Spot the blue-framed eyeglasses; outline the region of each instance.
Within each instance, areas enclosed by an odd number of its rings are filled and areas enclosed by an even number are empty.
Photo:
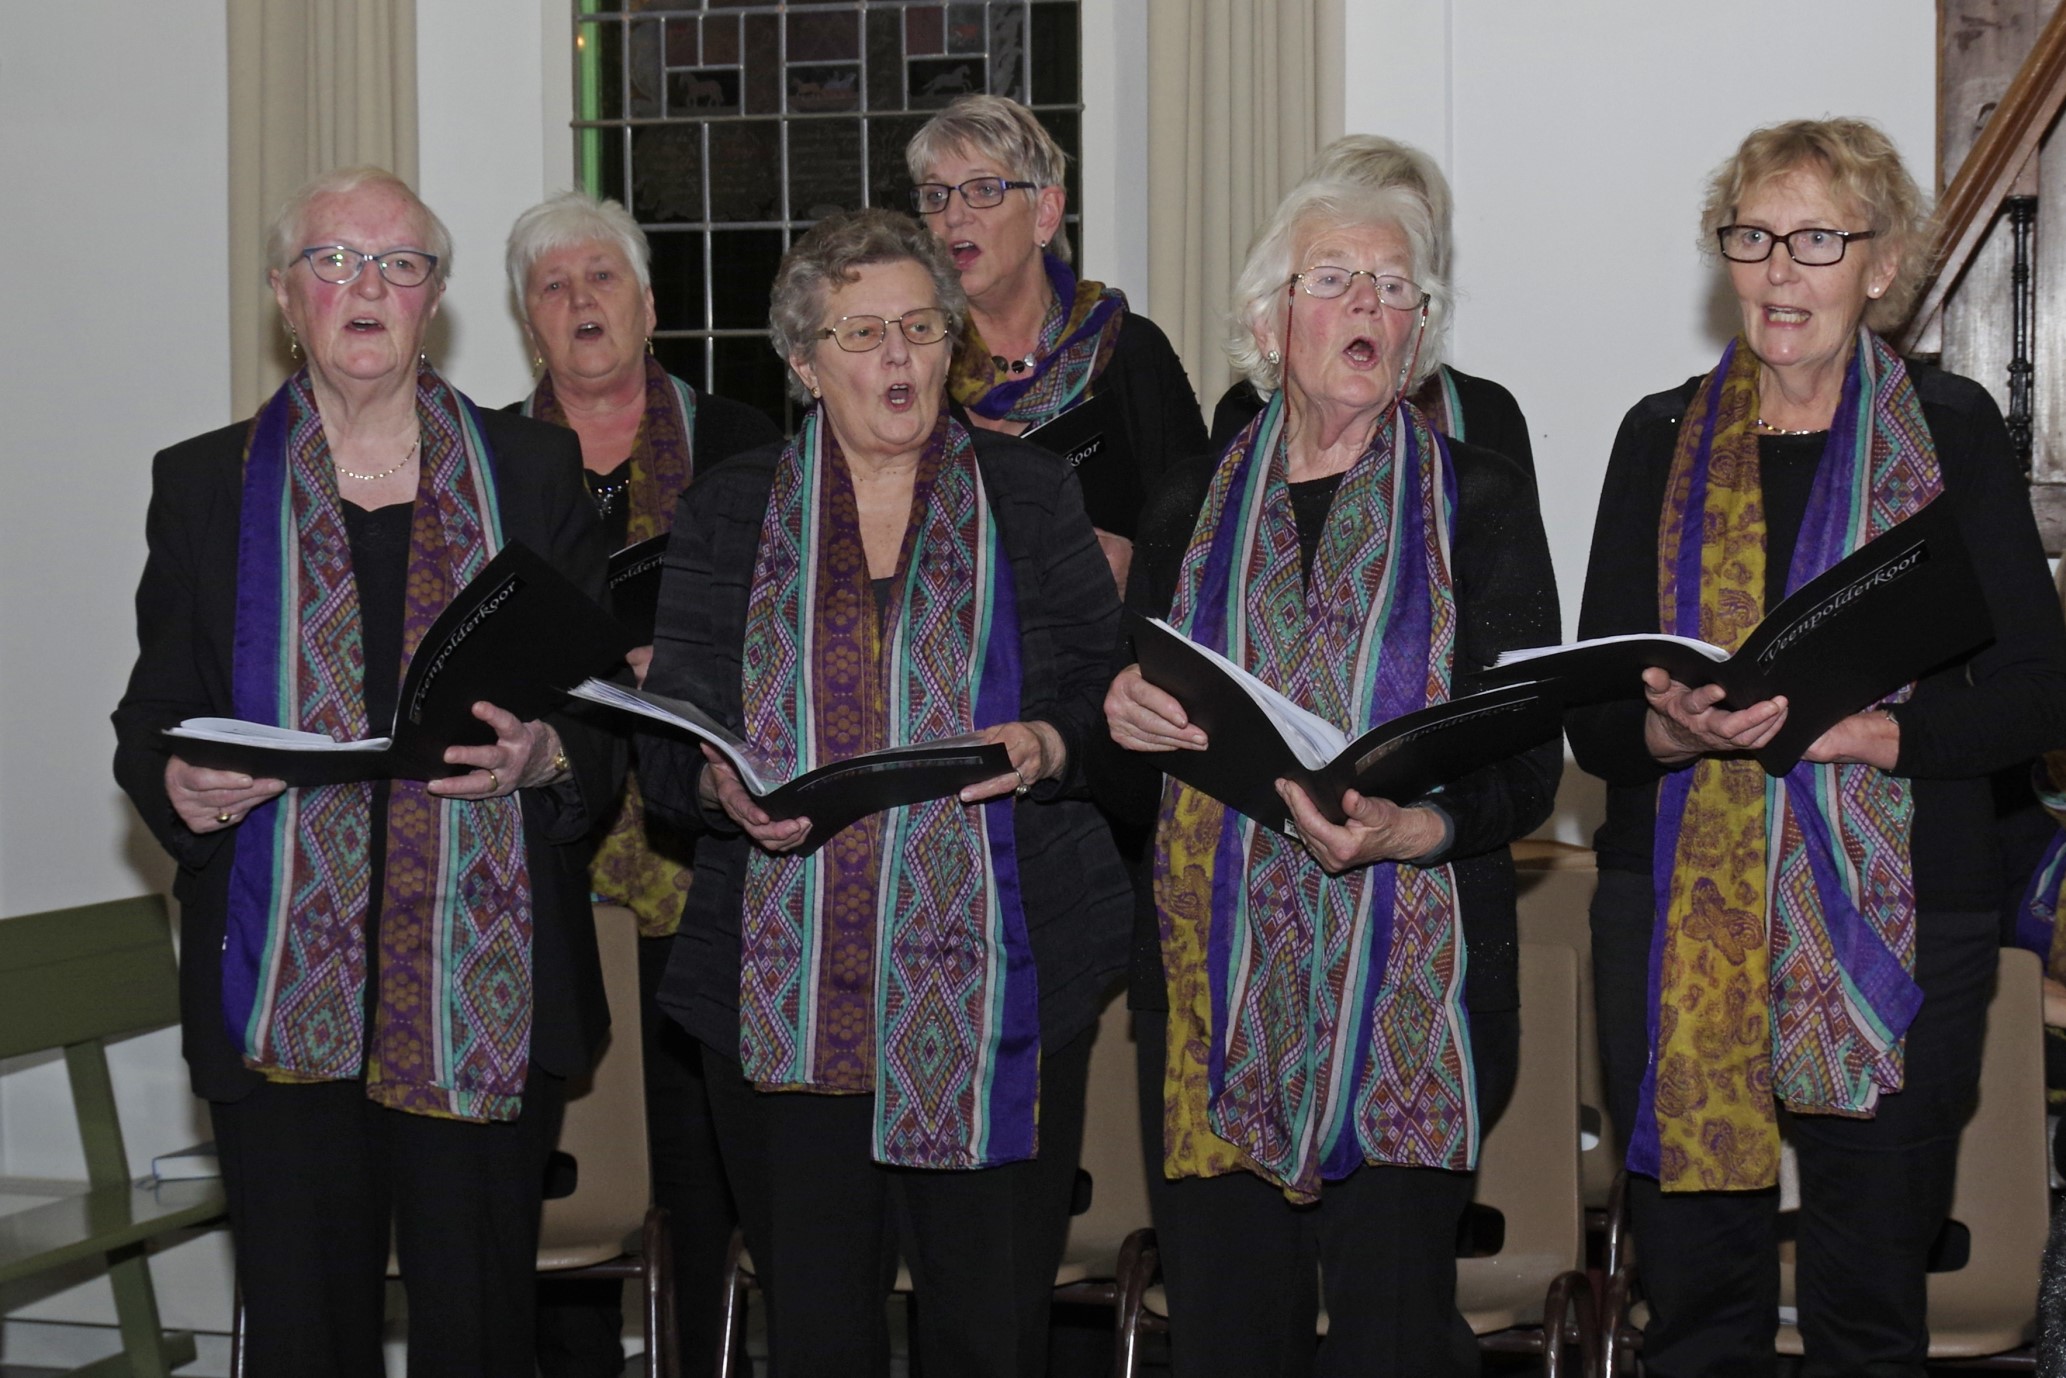
[[[378,253],[366,253],[346,245],[334,244],[305,248],[299,255],[320,280],[337,285],[348,285],[358,278],[367,264],[374,264],[385,281],[394,287],[416,287],[427,281],[437,267],[438,256],[413,248],[396,248]]]

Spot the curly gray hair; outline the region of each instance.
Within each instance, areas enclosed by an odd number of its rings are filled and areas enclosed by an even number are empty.
[[[543,256],[552,251],[592,242],[607,244],[619,250],[642,289],[650,289],[650,248],[646,235],[623,205],[614,199],[599,200],[577,189],[556,195],[523,212],[513,224],[506,247],[506,270],[521,316],[528,322],[526,299],[529,272]]]
[[[949,347],[957,346],[969,307],[956,269],[942,242],[908,216],[877,208],[840,213],[820,221],[792,245],[781,261],[771,291],[769,323],[773,348],[786,364],[799,356],[810,360],[821,343],[822,315],[829,292],[856,280],[860,267],[908,260],[924,268],[934,284],[937,303],[948,313]],[[792,368],[787,382],[793,399],[808,403],[810,394]]]

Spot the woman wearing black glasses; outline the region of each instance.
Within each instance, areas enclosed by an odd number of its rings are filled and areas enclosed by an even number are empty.
[[[1950,503],[1985,594],[1994,642],[1835,725],[1781,778],[1747,757],[1785,722],[1781,699],[1729,709],[1714,687],[1691,689],[1651,669],[1641,698],[1573,712],[1567,726],[1578,764],[1609,784],[1592,921],[1600,1036],[1611,1116],[1626,1139],[1638,1272],[1650,1308],[1642,1363],[1653,1376],[1772,1374],[1778,1316],[1778,1106],[1786,1105],[1800,1172],[1796,1292],[1807,1374],[1922,1375],[1927,1346],[1925,1266],[1949,1208],[1960,1127],[1972,1105],[1998,938],[1990,773],[2066,742],[2066,640],[2025,491],[1996,404],[1973,382],[1903,360],[1875,331],[1906,318],[1929,254],[1924,199],[1885,134],[1861,120],[1786,122],[1753,132],[1710,181],[1702,228],[1740,304],[1741,331],[1713,370],[1630,410],[1613,447],[1599,509],[1578,634],[1681,633],[1733,648],[1781,598],[1867,540],[1932,503]]]
[[[1008,748],[1011,770],[948,798],[874,814],[805,853],[808,820],[770,821],[729,769],[675,738],[638,739],[649,805],[707,827],[661,1002],[701,1041],[720,1144],[767,1299],[774,1373],[853,1378],[888,1372],[884,1303],[893,1248],[909,1264],[920,1301],[916,1348],[929,1373],[1006,1377],[1043,1374],[1048,1305],[1065,1234],[1093,1032],[1102,996],[1123,964],[1129,896],[1125,870],[1081,782],[1085,744],[1102,730],[1098,706],[1117,636],[1118,602],[1071,473],[1038,446],[960,424],[945,406],[948,363],[966,302],[940,243],[905,216],[873,209],[821,220],[785,257],[772,290],[771,331],[807,409],[795,438],[713,466],[692,485],[673,526],[648,685],[695,700],[771,754],[786,773],[884,747],[975,732]]]
[[[949,373],[951,394],[976,426],[1017,434],[1045,424],[1096,395],[1112,394],[1123,434],[1080,461],[1086,500],[1116,582],[1124,588],[1140,504],[1168,464],[1206,449],[1207,437],[1194,391],[1166,336],[1150,320],[1132,311],[1120,290],[1074,276],[1065,226],[1065,155],[1031,112],[1007,97],[976,95],[959,98],[919,130],[906,149],[915,212],[948,249],[970,305],[970,319]],[[1075,447],[1058,430],[1046,443],[1067,454]]]
[[[1152,861],[1157,926],[1137,935],[1133,993],[1147,1088],[1162,1093],[1161,1175],[1153,1201],[1169,1304],[1173,1370],[1184,1378],[1311,1374],[1319,1291],[1331,1322],[1317,1370],[1330,1375],[1477,1373],[1477,1346],[1455,1303],[1455,1246],[1482,1138],[1511,1092],[1518,1049],[1516,914],[1509,844],[1548,816],[1562,761],[1554,739],[1402,805],[1349,792],[1335,802],[1348,820],[1335,826],[1295,784],[1279,784],[1297,836],[1282,835],[1113,751],[1112,806],[1160,798]],[[1405,188],[1309,181],[1292,191],[1252,250],[1236,288],[1228,353],[1268,403],[1221,454],[1173,467],[1145,508],[1127,601],[1225,655],[1349,734],[1449,697],[1459,675],[1559,630],[1553,577],[1530,476],[1505,457],[1442,436],[1406,397],[1439,365],[1449,300],[1426,198]],[[1111,739],[1130,753],[1208,746],[1177,702],[1127,667],[1106,697]]]

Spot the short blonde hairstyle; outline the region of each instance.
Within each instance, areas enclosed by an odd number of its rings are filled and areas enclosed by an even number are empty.
[[[978,94],[961,96],[929,120],[906,145],[907,170],[914,185],[926,181],[932,166],[960,148],[999,165],[1008,180],[1034,182],[1037,189],[1022,192],[1030,200],[1037,199],[1038,188],[1065,187],[1067,156],[1032,111],[1017,102],[1001,96]],[[1072,257],[1064,223],[1047,247],[1064,263]]]
[[[786,365],[797,354],[809,360],[823,342],[819,333],[827,296],[838,286],[856,281],[860,267],[911,260],[926,270],[934,285],[937,303],[948,315],[948,339],[936,347],[957,348],[969,307],[958,273],[943,243],[911,217],[878,208],[836,214],[819,221],[790,248],[781,261],[772,286],[769,324],[773,348]],[[787,380],[792,398],[807,405],[810,395],[791,367]]]
[[[1883,333],[1906,321],[1927,274],[1933,234],[1929,204],[1886,134],[1870,121],[1853,118],[1790,121],[1754,130],[1710,178],[1701,223],[1703,251],[1720,259],[1716,231],[1732,222],[1741,203],[1766,185],[1791,173],[1806,171],[1820,176],[1834,199],[1853,207],[1875,237],[1870,246],[1897,264],[1896,276],[1884,295],[1867,303],[1865,325]]]
[[[363,165],[330,170],[315,177],[293,192],[275,214],[266,233],[266,257],[269,269],[285,273],[308,246],[302,222],[311,204],[330,196],[344,196],[369,187],[380,187],[397,192],[415,209],[427,242],[415,246],[437,257],[433,280],[441,287],[450,276],[452,260],[452,238],[442,221],[402,179],[382,167]],[[361,246],[366,253],[403,246]]]
[[[614,199],[597,199],[581,191],[570,189],[524,211],[513,224],[506,247],[506,269],[521,318],[528,324],[527,288],[529,271],[549,252],[593,242],[611,245],[625,258],[641,289],[650,289],[650,247],[645,233],[622,204]]]
[[[1303,180],[1319,182],[1350,182],[1373,188],[1398,187],[1418,195],[1425,202],[1433,233],[1430,260],[1434,273],[1446,279],[1450,277],[1452,242],[1453,198],[1445,176],[1432,157],[1417,147],[1378,134],[1350,134],[1334,140],[1319,152]]]
[[[1235,287],[1226,346],[1232,365],[1262,394],[1274,393],[1282,384],[1283,361],[1269,359],[1259,338],[1263,330],[1282,309],[1291,275],[1310,265],[1294,261],[1302,242],[1331,230],[1359,226],[1392,225],[1405,236],[1412,258],[1412,278],[1429,296],[1427,324],[1413,373],[1405,382],[1409,392],[1441,365],[1453,295],[1447,277],[1433,267],[1435,230],[1426,200],[1402,186],[1372,187],[1352,182],[1308,180],[1292,188],[1251,248]]]

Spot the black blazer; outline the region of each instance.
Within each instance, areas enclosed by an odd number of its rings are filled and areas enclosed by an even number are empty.
[[[239,423],[180,443],[156,455],[147,525],[149,555],[136,597],[139,655],[114,721],[117,738],[114,773],[148,827],[179,865],[173,891],[181,904],[183,1045],[196,1095],[212,1100],[237,1101],[257,1084],[224,1028],[221,1004],[221,959],[233,849],[224,844],[234,830],[195,835],[176,817],[165,790],[161,730],[191,716],[230,716],[242,462],[249,424]],[[607,737],[565,715],[554,717],[575,778],[553,789],[523,791],[522,804],[534,905],[532,1062],[555,1075],[577,1075],[589,1069],[609,1026],[587,890],[591,814],[612,806],[621,772],[621,750]],[[579,448],[573,432],[499,412],[481,414],[506,535],[525,542],[584,590],[601,599],[607,553],[580,475]]]
[[[1131,902],[1129,881],[1104,821],[1088,798],[1082,769],[1088,742],[1104,732],[1101,704],[1118,635],[1119,604],[1111,576],[1083,510],[1079,485],[1060,460],[1036,446],[999,433],[974,430],[976,452],[1017,584],[1022,652],[1022,719],[1053,723],[1068,748],[1066,777],[1041,783],[1015,813],[1024,909],[1036,963],[1042,1042],[1051,1051],[1095,1023],[1104,997],[1124,967]],[[735,731],[742,727],[741,662],[751,580],[780,446],[774,444],[702,470],[679,504],[664,575],[649,688],[694,700]],[[738,1057],[741,889],[751,842],[722,815],[709,816],[696,804],[703,757],[686,737],[639,734],[636,744],[647,808],[686,826],[709,828],[696,851],[696,870],[660,1003],[698,1038],[729,1057]]]

